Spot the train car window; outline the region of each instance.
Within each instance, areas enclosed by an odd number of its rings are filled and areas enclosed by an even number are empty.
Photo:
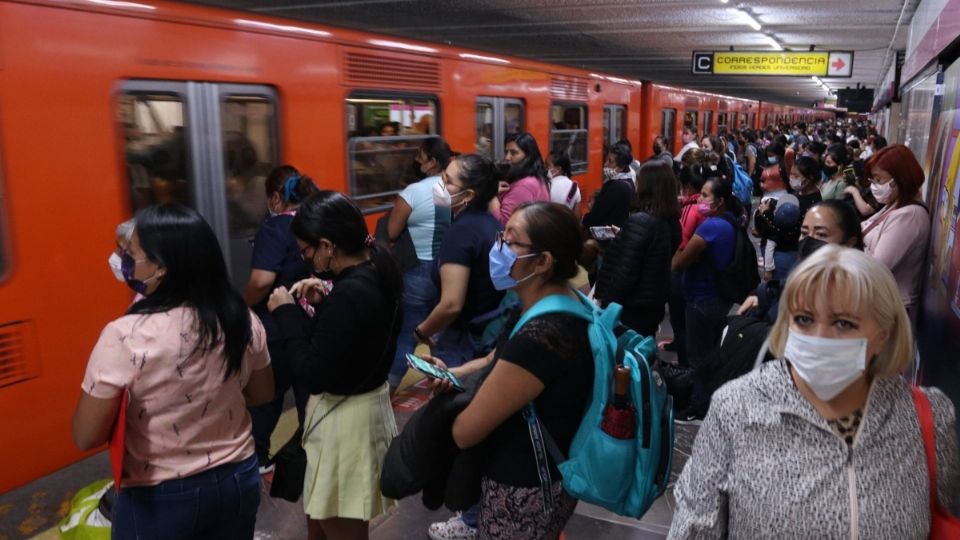
[[[713,111],[704,111],[704,135],[709,134],[713,132]]]
[[[684,126],[692,126],[695,132],[699,133],[698,112],[696,111],[684,111]]]
[[[588,134],[587,115],[587,104],[562,104],[554,103],[551,108],[551,125],[550,146],[551,152],[562,152],[567,153],[571,161],[572,174],[579,174],[587,172],[587,138]]]
[[[503,130],[505,137],[521,133],[525,130],[525,117],[524,104],[519,101],[510,100],[503,103]],[[506,143],[503,141],[501,147]]]
[[[133,212],[150,205],[174,202],[193,206],[191,183],[191,167],[185,122],[185,101],[181,95],[133,91],[122,93],[119,98],[117,111],[123,134],[125,158]]]
[[[660,135],[669,140],[674,142],[674,137],[676,130],[676,117],[677,113],[676,109],[662,109],[661,128]]]
[[[729,120],[727,124],[728,131],[734,129],[738,128],[739,124],[737,123],[738,119],[738,112],[729,113]]]
[[[726,127],[730,126],[729,122],[728,113],[724,112],[720,112],[717,116],[717,121],[718,129],[721,127]]]
[[[605,144],[612,145],[626,136],[626,107],[619,105],[606,105],[604,108],[604,140]]]
[[[476,108],[476,141],[475,152],[490,159],[495,159],[494,150],[494,107],[492,103],[484,102],[478,102]]]
[[[748,127],[750,128],[754,128],[756,123],[756,113],[752,111],[749,115]]]
[[[224,158],[225,188],[229,231],[231,236],[253,236],[267,214],[264,182],[271,169],[278,165],[276,114],[275,105],[269,98],[262,96],[228,95],[221,100],[221,116]]]
[[[419,180],[419,171],[415,159],[422,141],[437,134],[437,100],[430,96],[370,94],[353,94],[345,100],[348,136],[348,155],[350,195],[365,212],[373,212],[385,209],[393,202],[393,196],[409,184]]]

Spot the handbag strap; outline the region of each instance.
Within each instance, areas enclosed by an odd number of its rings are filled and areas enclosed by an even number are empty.
[[[938,504],[936,493],[936,443],[932,411],[928,396],[916,386],[912,386],[911,389],[923,440],[927,461],[930,489],[930,502],[931,510],[935,509]]]
[[[352,395],[353,395],[366,385],[370,379],[378,370],[374,369],[358,384],[350,394],[344,396],[320,417],[303,435],[302,441],[307,440],[314,430],[321,422],[341,405]],[[398,300],[394,305],[394,310],[388,330],[390,333],[395,325],[400,303]],[[386,356],[390,345],[394,340],[388,335],[385,346],[380,358],[381,364]]]

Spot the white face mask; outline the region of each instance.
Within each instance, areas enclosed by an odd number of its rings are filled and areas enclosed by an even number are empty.
[[[552,179],[558,176],[558,175],[553,169],[549,169],[547,172],[549,178]]]
[[[796,372],[806,383],[818,398],[826,401],[834,398],[864,374],[867,346],[867,338],[849,339],[837,339],[806,336],[789,328],[784,355]]]
[[[433,186],[433,201],[436,206],[444,208],[451,208],[454,206],[453,197],[461,195],[466,192],[461,192],[454,195],[449,194],[444,183],[441,181]]]
[[[115,278],[121,283],[126,282],[122,272],[121,268],[122,264],[122,260],[120,256],[115,252],[110,255],[108,259],[108,264]]]
[[[887,204],[890,200],[896,188],[895,180],[890,181],[885,184],[870,183],[870,188],[873,195],[877,201],[883,204]]]
[[[604,180],[608,180],[613,178],[617,175],[617,171],[614,168],[606,167],[603,170]]]
[[[795,177],[791,176],[789,180],[790,185],[791,189],[798,192],[802,190],[803,182],[803,178]]]

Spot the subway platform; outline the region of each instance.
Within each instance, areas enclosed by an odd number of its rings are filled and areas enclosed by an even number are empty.
[[[69,509],[70,501],[76,491],[98,480],[111,477],[108,453],[104,451],[22,487],[0,496],[0,540],[55,540],[61,538],[56,525]],[[676,425],[671,481],[664,496],[658,499],[642,519],[638,520],[622,517],[585,503],[579,503],[565,530],[567,540],[657,540],[666,538],[674,511],[673,485],[687,460],[698,428],[690,425]],[[418,495],[401,500],[397,508],[373,520],[370,535],[371,540],[388,540],[427,539],[426,529],[430,523],[448,519],[453,513],[443,508],[433,511],[424,508]],[[255,537],[256,540],[301,540],[307,537],[306,522],[301,502],[293,503],[269,497],[270,475],[265,475]],[[401,430],[412,414],[430,398],[425,382],[411,370],[392,401],[398,426]],[[291,437],[296,428],[296,413],[293,407],[292,396],[288,396],[288,404],[272,437],[272,448],[278,448]],[[672,361],[672,353],[662,353],[667,361]],[[663,329],[668,329],[666,320]]]

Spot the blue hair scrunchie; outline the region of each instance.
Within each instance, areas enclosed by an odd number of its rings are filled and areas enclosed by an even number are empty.
[[[293,174],[285,180],[283,187],[283,200],[290,202],[300,202],[300,196],[294,191],[301,178],[301,176],[297,174]]]

